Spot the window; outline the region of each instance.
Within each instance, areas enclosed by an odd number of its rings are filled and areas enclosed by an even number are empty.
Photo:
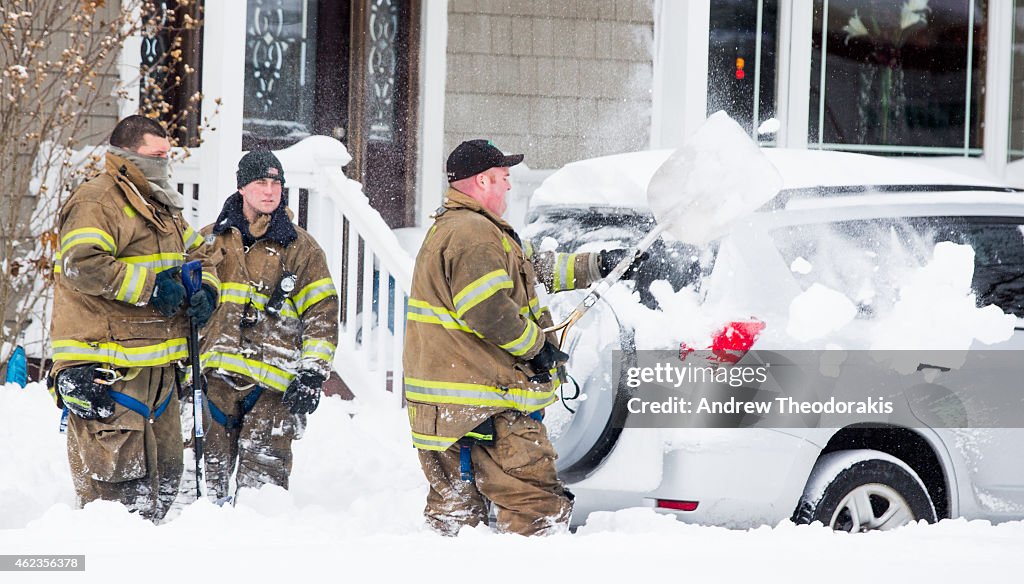
[[[243,148],[249,149],[260,144],[275,148],[284,147],[314,134],[314,84],[316,77],[318,0],[248,0],[243,116]]]
[[[898,299],[899,285],[911,271],[918,269],[930,261],[936,243],[947,241],[971,246],[975,253],[975,268],[972,285],[980,305],[996,304],[1005,312],[1024,318],[1024,225],[1012,219],[989,217],[914,217],[910,218],[885,218],[792,226],[775,231],[772,236],[784,260],[794,268],[793,275],[804,290],[816,282],[843,293],[856,304],[861,317],[870,317],[885,313]],[[802,270],[800,258],[813,269]]]
[[[758,126],[776,115],[776,74],[778,15],[778,0],[729,0],[711,2],[708,74],[708,115],[723,109],[753,136]],[[774,143],[774,132],[761,133],[762,143]]]
[[[1013,67],[1011,93],[1009,161],[1024,159],[1024,0],[1015,0],[1014,9]]]
[[[984,67],[988,2],[980,0],[815,0],[814,17],[809,135],[810,146],[892,154],[981,155],[982,142]]]

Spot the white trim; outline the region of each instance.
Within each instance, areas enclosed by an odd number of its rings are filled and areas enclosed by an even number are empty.
[[[118,120],[137,113],[139,107],[141,51],[142,40],[141,31],[126,38],[118,55],[118,67],[119,83],[112,94],[116,97],[118,89],[123,89],[127,97],[117,100]],[[141,4],[136,0],[121,0],[121,9],[131,9],[134,23],[142,19]]]
[[[760,89],[762,64],[763,24],[764,0],[757,0],[757,6],[755,32],[754,84],[753,105],[751,133],[752,139],[756,142],[759,138],[758,130],[760,125]]]
[[[780,2],[779,21],[778,115],[781,125],[777,141],[778,147],[807,148],[809,126],[808,121],[809,111],[813,17],[813,0],[792,0]]]
[[[225,198],[235,190],[235,171],[241,150],[244,85],[245,34],[247,6],[246,0],[219,0],[205,3],[202,81],[203,94],[202,111],[203,121],[211,120],[214,131],[204,130],[200,156],[200,191],[198,214],[200,218],[216,217]],[[214,118],[210,118],[219,106],[219,114]]]
[[[680,147],[688,135],[692,134],[707,117],[708,60],[708,42],[710,31],[710,0],[655,0],[655,49],[652,94],[651,149]]]
[[[417,179],[416,216],[418,225],[426,225],[431,222],[429,215],[440,205],[446,183],[443,168],[445,157],[444,146],[447,38],[448,34],[448,0],[429,0],[422,3],[420,66],[420,85],[419,170]]]
[[[988,37],[985,78],[984,117],[987,122],[992,121],[996,123],[985,123],[983,129],[983,138],[984,160],[995,175],[1001,178],[1006,178],[1009,151],[1011,104],[1013,79],[1013,63],[1014,9],[1013,2],[990,2],[987,15]]]

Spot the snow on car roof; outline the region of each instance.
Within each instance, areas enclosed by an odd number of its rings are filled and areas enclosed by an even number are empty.
[[[847,152],[774,148],[765,148],[764,152],[783,177],[785,190],[836,186],[919,185],[1001,186],[994,181],[903,158],[891,158]],[[529,206],[603,206],[647,208],[647,186],[654,173],[671,154],[673,150],[650,150],[582,160],[568,164],[550,175],[534,192]]]

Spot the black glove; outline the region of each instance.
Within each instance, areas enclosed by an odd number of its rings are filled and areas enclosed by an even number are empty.
[[[210,286],[204,283],[199,290],[189,299],[189,307],[185,312],[195,322],[197,329],[203,328],[209,320],[216,306],[218,293]]]
[[[561,351],[553,344],[549,341],[545,341],[544,345],[540,352],[527,362],[535,374],[528,379],[535,383],[547,383],[551,381],[551,377],[550,370],[569,359],[569,355]]]
[[[181,268],[176,267],[161,272],[157,274],[152,296],[149,303],[164,316],[169,318],[174,316],[179,310],[184,300],[186,291],[180,279]]]
[[[56,379],[56,390],[61,396],[64,404],[70,412],[83,419],[92,420],[108,417],[114,413],[115,402],[108,392],[108,387],[103,384],[96,383],[98,363],[67,368],[59,372]]]
[[[605,277],[613,271],[616,265],[628,255],[634,252],[633,250],[621,249],[612,249],[599,252],[598,265],[601,277]],[[644,252],[627,268],[622,277],[624,279],[633,279],[636,272],[644,261],[648,258],[648,254]]]
[[[325,376],[313,371],[303,370],[297,374],[282,397],[282,401],[287,405],[291,414],[310,414],[316,410],[319,403],[322,386],[326,380]]]

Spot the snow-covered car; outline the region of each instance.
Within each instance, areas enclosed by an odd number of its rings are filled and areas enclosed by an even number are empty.
[[[939,166],[849,153],[768,149],[765,153],[783,177],[784,187],[776,198],[703,250],[669,242],[664,249],[672,265],[659,268],[669,281],[617,285],[571,334],[569,371],[576,382],[563,385],[563,407],[551,406],[546,422],[559,454],[559,471],[578,497],[574,523],[583,523],[590,512],[648,505],[688,522],[743,528],[789,520],[804,523],[819,521],[838,530],[890,529],[911,521],[961,517],[1001,521],[1024,518],[1024,467],[1016,460],[1024,447],[1024,429],[1011,427],[952,427],[926,419],[910,424],[852,424],[836,427],[742,428],[629,428],[628,388],[624,376],[640,350],[714,346],[737,350],[970,349],[1017,350],[1024,345],[1024,193],[989,180],[950,171]],[[561,252],[635,245],[654,222],[644,200],[647,181],[671,152],[653,151],[582,161],[557,170],[534,194],[523,235]],[[946,385],[973,387],[956,368],[922,364],[917,372],[926,387],[937,374]],[[568,313],[583,295],[579,291],[549,298],[555,317]],[[992,405],[980,394],[967,401],[967,418]],[[734,334],[752,322],[758,323],[757,335]],[[646,307],[640,302],[639,285],[651,288]]]

